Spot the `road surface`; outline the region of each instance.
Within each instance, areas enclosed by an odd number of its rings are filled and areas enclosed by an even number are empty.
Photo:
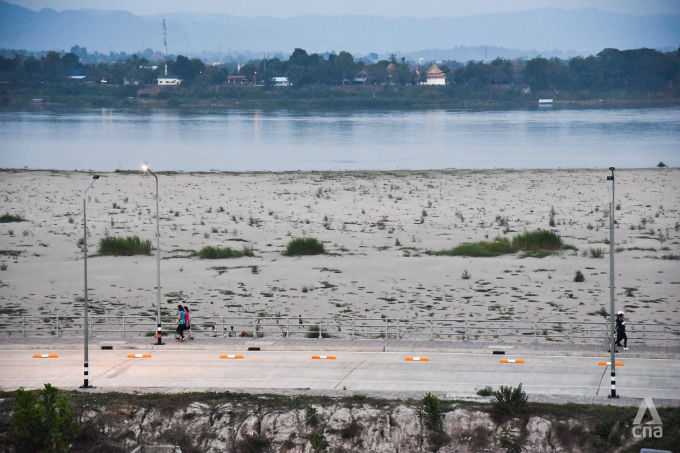
[[[609,367],[597,365],[601,359],[590,357],[473,354],[465,353],[428,353],[324,351],[320,353],[293,351],[269,351],[257,352],[229,351],[196,350],[109,350],[90,351],[90,383],[100,389],[157,388],[166,390],[291,389],[410,392],[415,391],[447,392],[451,397],[473,396],[482,386],[521,385],[528,394],[597,396],[609,395]],[[56,354],[59,358],[32,358],[42,351],[2,350],[0,354],[0,389],[37,388],[48,382],[60,388],[76,388],[83,383],[83,357],[81,350],[50,350],[43,353]],[[624,366],[617,367],[617,389],[621,396],[680,399],[680,361],[668,359],[623,358]],[[406,357],[422,356],[426,356],[430,361],[405,361]],[[151,358],[128,358],[128,354],[150,354]],[[220,355],[242,355],[243,359],[221,359]],[[311,358],[319,354],[337,357],[333,360]],[[501,359],[524,360],[524,363],[500,363]]]

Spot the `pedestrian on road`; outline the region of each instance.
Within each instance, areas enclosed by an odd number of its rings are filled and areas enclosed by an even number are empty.
[[[194,337],[191,328],[190,316],[190,312],[188,306],[184,306],[185,317],[186,325],[186,329],[189,333],[190,336],[190,340],[194,340]]]
[[[627,337],[625,329],[626,329],[626,321],[624,312],[620,311],[617,316],[616,325],[617,342],[616,343],[617,346],[621,346],[621,341],[624,340],[624,350],[630,350],[627,346]]]
[[[256,323],[256,337],[259,337],[260,335],[261,326],[260,323],[260,319],[258,319]]]
[[[184,331],[186,327],[186,322],[184,309],[182,305],[178,305],[177,326],[177,334],[176,339],[181,342],[185,342]]]
[[[304,327],[303,319],[302,318],[300,313],[299,318],[299,326],[303,326]]]

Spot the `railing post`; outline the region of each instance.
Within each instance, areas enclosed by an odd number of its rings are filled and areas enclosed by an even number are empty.
[[[642,325],[643,329],[643,336],[642,334],[643,340],[643,345],[646,346],[646,325],[643,321]]]
[[[433,331],[433,320],[430,320],[430,336],[432,340],[434,338]]]
[[[397,318],[397,338],[399,341],[400,337],[400,320],[401,319]]]
[[[498,335],[499,340],[502,339],[502,322],[503,321],[499,320],[499,324]]]
[[[26,337],[26,329],[25,320],[25,316],[22,316],[22,324],[23,336]]]
[[[385,339],[388,339],[389,333],[389,320],[387,317],[385,320]]]
[[[122,318],[122,336],[125,337],[126,335],[126,326],[125,313],[123,313]]]
[[[468,323],[467,318],[464,323],[464,341],[467,341],[468,339]]]
[[[321,339],[322,339],[322,318],[319,318],[318,329],[318,338]]]
[[[254,318],[253,331],[253,339],[256,339],[257,337],[257,318]]]
[[[89,336],[92,337],[93,337],[92,331],[93,333],[93,327],[92,316],[90,316],[88,317],[89,325]]]
[[[569,342],[573,344],[573,338],[572,323],[570,320],[569,325]]]
[[[287,339],[290,335],[289,321],[290,319],[288,316],[286,319],[286,337]]]
[[[225,335],[225,328],[224,317],[221,317],[222,336],[223,338]]]
[[[534,320],[534,341],[535,343],[538,342],[537,335],[537,324]]]
[[[355,338],[355,320],[356,319],[352,318],[352,326],[351,337],[353,341]]]
[[[56,315],[56,336],[59,337],[60,335],[60,324],[59,315]]]

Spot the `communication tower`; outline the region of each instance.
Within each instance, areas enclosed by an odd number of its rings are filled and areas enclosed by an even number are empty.
[[[165,19],[163,19],[162,27],[163,31],[164,48],[165,64],[164,63],[165,69],[165,76],[169,75],[168,74],[168,68],[167,64],[168,60],[167,43],[166,34],[166,28]]]

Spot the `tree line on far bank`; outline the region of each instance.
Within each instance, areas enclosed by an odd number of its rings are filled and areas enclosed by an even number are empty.
[[[651,49],[642,48],[631,50],[604,49],[596,55],[572,58],[568,60],[537,58],[511,60],[500,58],[488,62],[472,61],[465,63],[454,61],[442,61],[438,66],[447,76],[447,84],[474,90],[506,90],[511,88],[534,91],[584,90],[599,91],[619,90],[668,93],[675,96],[680,85],[680,49],[666,53]],[[392,54],[389,59],[367,64],[366,58],[356,59],[348,52],[343,51],[338,54],[310,54],[298,47],[286,61],[276,58],[250,61],[238,69],[232,66],[230,72],[242,75],[250,82],[256,77],[259,83],[269,87],[274,76],[287,76],[293,87],[354,84],[358,75],[373,85],[414,85],[424,81],[431,63],[418,66]],[[143,85],[155,83],[155,79],[165,71],[164,63],[153,64],[147,59],[136,54],[112,63],[83,63],[84,59],[72,52],[63,54],[51,50],[40,58],[16,54],[14,58],[0,57],[0,81],[15,85],[76,83],[70,76],[85,76],[82,80],[97,84],[104,80],[109,84],[120,85],[127,83]],[[179,55],[168,63],[168,72],[181,78],[183,87],[205,87],[225,84],[231,68],[224,65],[208,65],[199,59]]]

